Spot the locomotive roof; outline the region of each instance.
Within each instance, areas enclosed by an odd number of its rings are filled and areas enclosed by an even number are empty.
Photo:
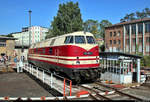
[[[51,43],[53,39],[57,39],[62,38],[69,35],[84,35],[93,36],[93,34],[88,32],[80,31],[76,32],[66,34],[59,36],[50,38],[40,42],[32,44],[31,48],[44,47],[48,46],[49,44],[50,46],[50,42]]]

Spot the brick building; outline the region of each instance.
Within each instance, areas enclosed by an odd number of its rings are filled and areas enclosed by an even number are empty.
[[[111,52],[123,52],[132,54],[136,54],[138,52],[142,53],[144,55],[150,55],[150,18],[143,18],[145,19],[140,19],[131,21],[123,22],[116,24],[113,25],[105,28],[105,41],[106,51]]]
[[[0,55],[6,55],[10,57],[13,57],[15,45],[15,38],[9,37],[4,37],[0,36]]]

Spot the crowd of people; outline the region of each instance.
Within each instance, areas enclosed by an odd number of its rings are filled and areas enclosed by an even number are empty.
[[[5,55],[0,55],[0,63],[2,63],[6,64],[6,61],[10,61],[11,58],[9,56]],[[14,62],[17,63],[19,60],[18,56],[16,55],[14,58]],[[24,62],[25,61],[25,57],[23,55],[22,57],[21,55],[20,60]]]

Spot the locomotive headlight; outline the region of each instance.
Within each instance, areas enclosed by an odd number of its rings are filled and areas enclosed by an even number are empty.
[[[77,57],[77,59],[76,64],[80,64],[79,57]]]
[[[80,64],[80,61],[76,61],[76,64]]]
[[[96,55],[96,61],[98,64],[99,61],[97,60],[99,60]]]
[[[95,61],[98,63],[98,60]]]

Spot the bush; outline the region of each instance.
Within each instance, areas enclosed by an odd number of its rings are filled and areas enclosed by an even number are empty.
[[[143,58],[141,60],[141,66],[148,67],[150,68],[150,56],[143,56]]]

